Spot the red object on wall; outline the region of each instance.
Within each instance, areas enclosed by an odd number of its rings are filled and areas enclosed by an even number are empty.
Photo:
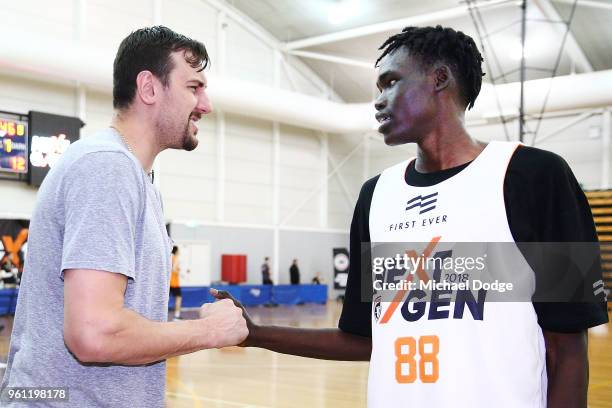
[[[246,275],[247,255],[238,255],[222,254],[222,280],[234,284],[239,283],[246,282]]]

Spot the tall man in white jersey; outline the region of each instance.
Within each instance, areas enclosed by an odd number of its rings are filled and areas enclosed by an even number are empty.
[[[595,230],[587,202],[567,164],[558,155],[513,143],[493,142],[487,145],[474,140],[465,129],[465,110],[472,107],[482,85],[482,58],[473,40],[459,31],[440,27],[408,27],[382,44],[377,85],[381,93],[375,102],[381,132],[387,145],[417,144],[417,157],[392,166],[363,185],[352,220],[350,238],[350,271],[339,329],[302,329],[256,325],[248,321],[250,332],[245,344],[289,354],[326,359],[370,361],[368,406],[382,408],[416,406],[445,407],[521,407],[585,408],[588,383],[587,341],[586,329],[608,321],[603,297],[588,302],[531,303],[531,297],[519,302],[477,302],[422,301],[413,291],[397,292],[398,299],[373,299],[372,265],[365,248],[380,242],[427,243],[423,253],[433,253],[439,245],[450,242],[501,242],[516,247],[515,242],[597,242]],[[536,291],[549,259],[544,259],[544,268],[537,259],[518,253],[516,275],[524,286]],[[579,279],[575,292],[587,291],[601,275],[597,257],[585,279]],[[568,264],[562,264],[556,273],[572,275]],[[227,293],[215,293],[218,298],[228,297]]]
[[[48,174],[39,191],[37,204],[30,223],[29,248],[19,294],[6,371],[0,387],[2,406],[30,406],[37,404],[67,407],[163,407],[165,398],[165,359],[203,349],[239,344],[248,333],[241,311],[229,301],[204,306],[200,312],[203,318],[189,321],[167,322],[172,245],[166,230],[159,193],[152,184],[154,159],[164,149],[194,150],[197,145],[198,121],[211,111],[203,70],[209,62],[204,45],[161,26],[136,30],[121,42],[114,64],[113,102],[116,112],[112,126],[73,144]],[[47,387],[47,398],[34,402],[25,389]]]

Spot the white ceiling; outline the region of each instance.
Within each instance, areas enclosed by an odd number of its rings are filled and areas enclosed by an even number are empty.
[[[284,43],[400,19],[461,8],[466,8],[460,15],[432,20],[423,25],[439,24],[460,30],[473,37],[481,49],[480,40],[464,2],[455,0],[275,0],[227,0],[227,2],[243,12]],[[300,51],[329,55],[368,63],[370,67],[355,66],[302,57],[305,62],[347,102],[366,102],[372,100],[376,92],[374,85],[375,77],[373,65],[379,54],[378,47],[391,35],[402,30],[398,27],[390,30],[298,49]],[[567,40],[556,75],[563,75],[586,70],[576,54],[582,52],[594,71],[612,68],[612,0],[579,0],[572,23],[571,35]],[[485,64],[486,81],[493,79],[498,83],[519,81],[520,31],[521,10],[517,1],[481,0],[471,2],[484,6],[478,10],[484,24],[480,24],[481,34],[500,31],[490,37],[490,43],[485,42],[485,59],[490,65],[489,69]],[[548,78],[551,72],[531,68],[552,70],[557,59],[565,29],[565,25],[533,20],[546,18],[541,9],[547,10],[567,21],[573,5],[573,0],[528,0],[527,41],[527,79]],[[353,1],[354,15],[342,24],[331,24],[328,20],[328,9],[340,1]],[[577,52],[571,50],[572,36],[575,41]]]

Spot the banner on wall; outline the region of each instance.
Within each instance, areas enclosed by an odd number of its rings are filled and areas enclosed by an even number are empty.
[[[22,273],[25,256],[27,250],[27,243],[29,228],[29,220],[5,220],[0,220],[0,268],[4,267],[17,268],[18,272]]]
[[[349,269],[349,251],[345,248],[334,248],[333,251],[334,278],[334,289],[346,289],[346,287]]]
[[[78,118],[51,114],[41,112],[29,111],[29,130],[30,134],[29,143],[29,165],[28,169],[29,179],[29,183],[34,186],[40,186],[45,177],[49,171],[69,146],[80,138],[80,130],[84,123]]]

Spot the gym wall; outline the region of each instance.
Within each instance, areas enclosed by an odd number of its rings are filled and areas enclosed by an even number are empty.
[[[273,250],[273,230],[269,228],[258,228],[222,227],[210,225],[187,225],[174,222],[171,226],[172,239],[178,244],[203,243],[209,244],[211,261],[210,280],[213,282],[221,280],[221,254],[247,254],[247,284],[262,284],[260,267],[265,257],[271,257]],[[348,233],[334,232],[320,232],[301,230],[282,230],[280,234],[280,257],[277,284],[289,284],[289,267],[293,259],[297,259],[301,274],[301,283],[309,283],[318,271],[325,282],[330,288],[330,297],[334,297],[333,284],[334,275],[332,248],[348,248],[349,238]]]

